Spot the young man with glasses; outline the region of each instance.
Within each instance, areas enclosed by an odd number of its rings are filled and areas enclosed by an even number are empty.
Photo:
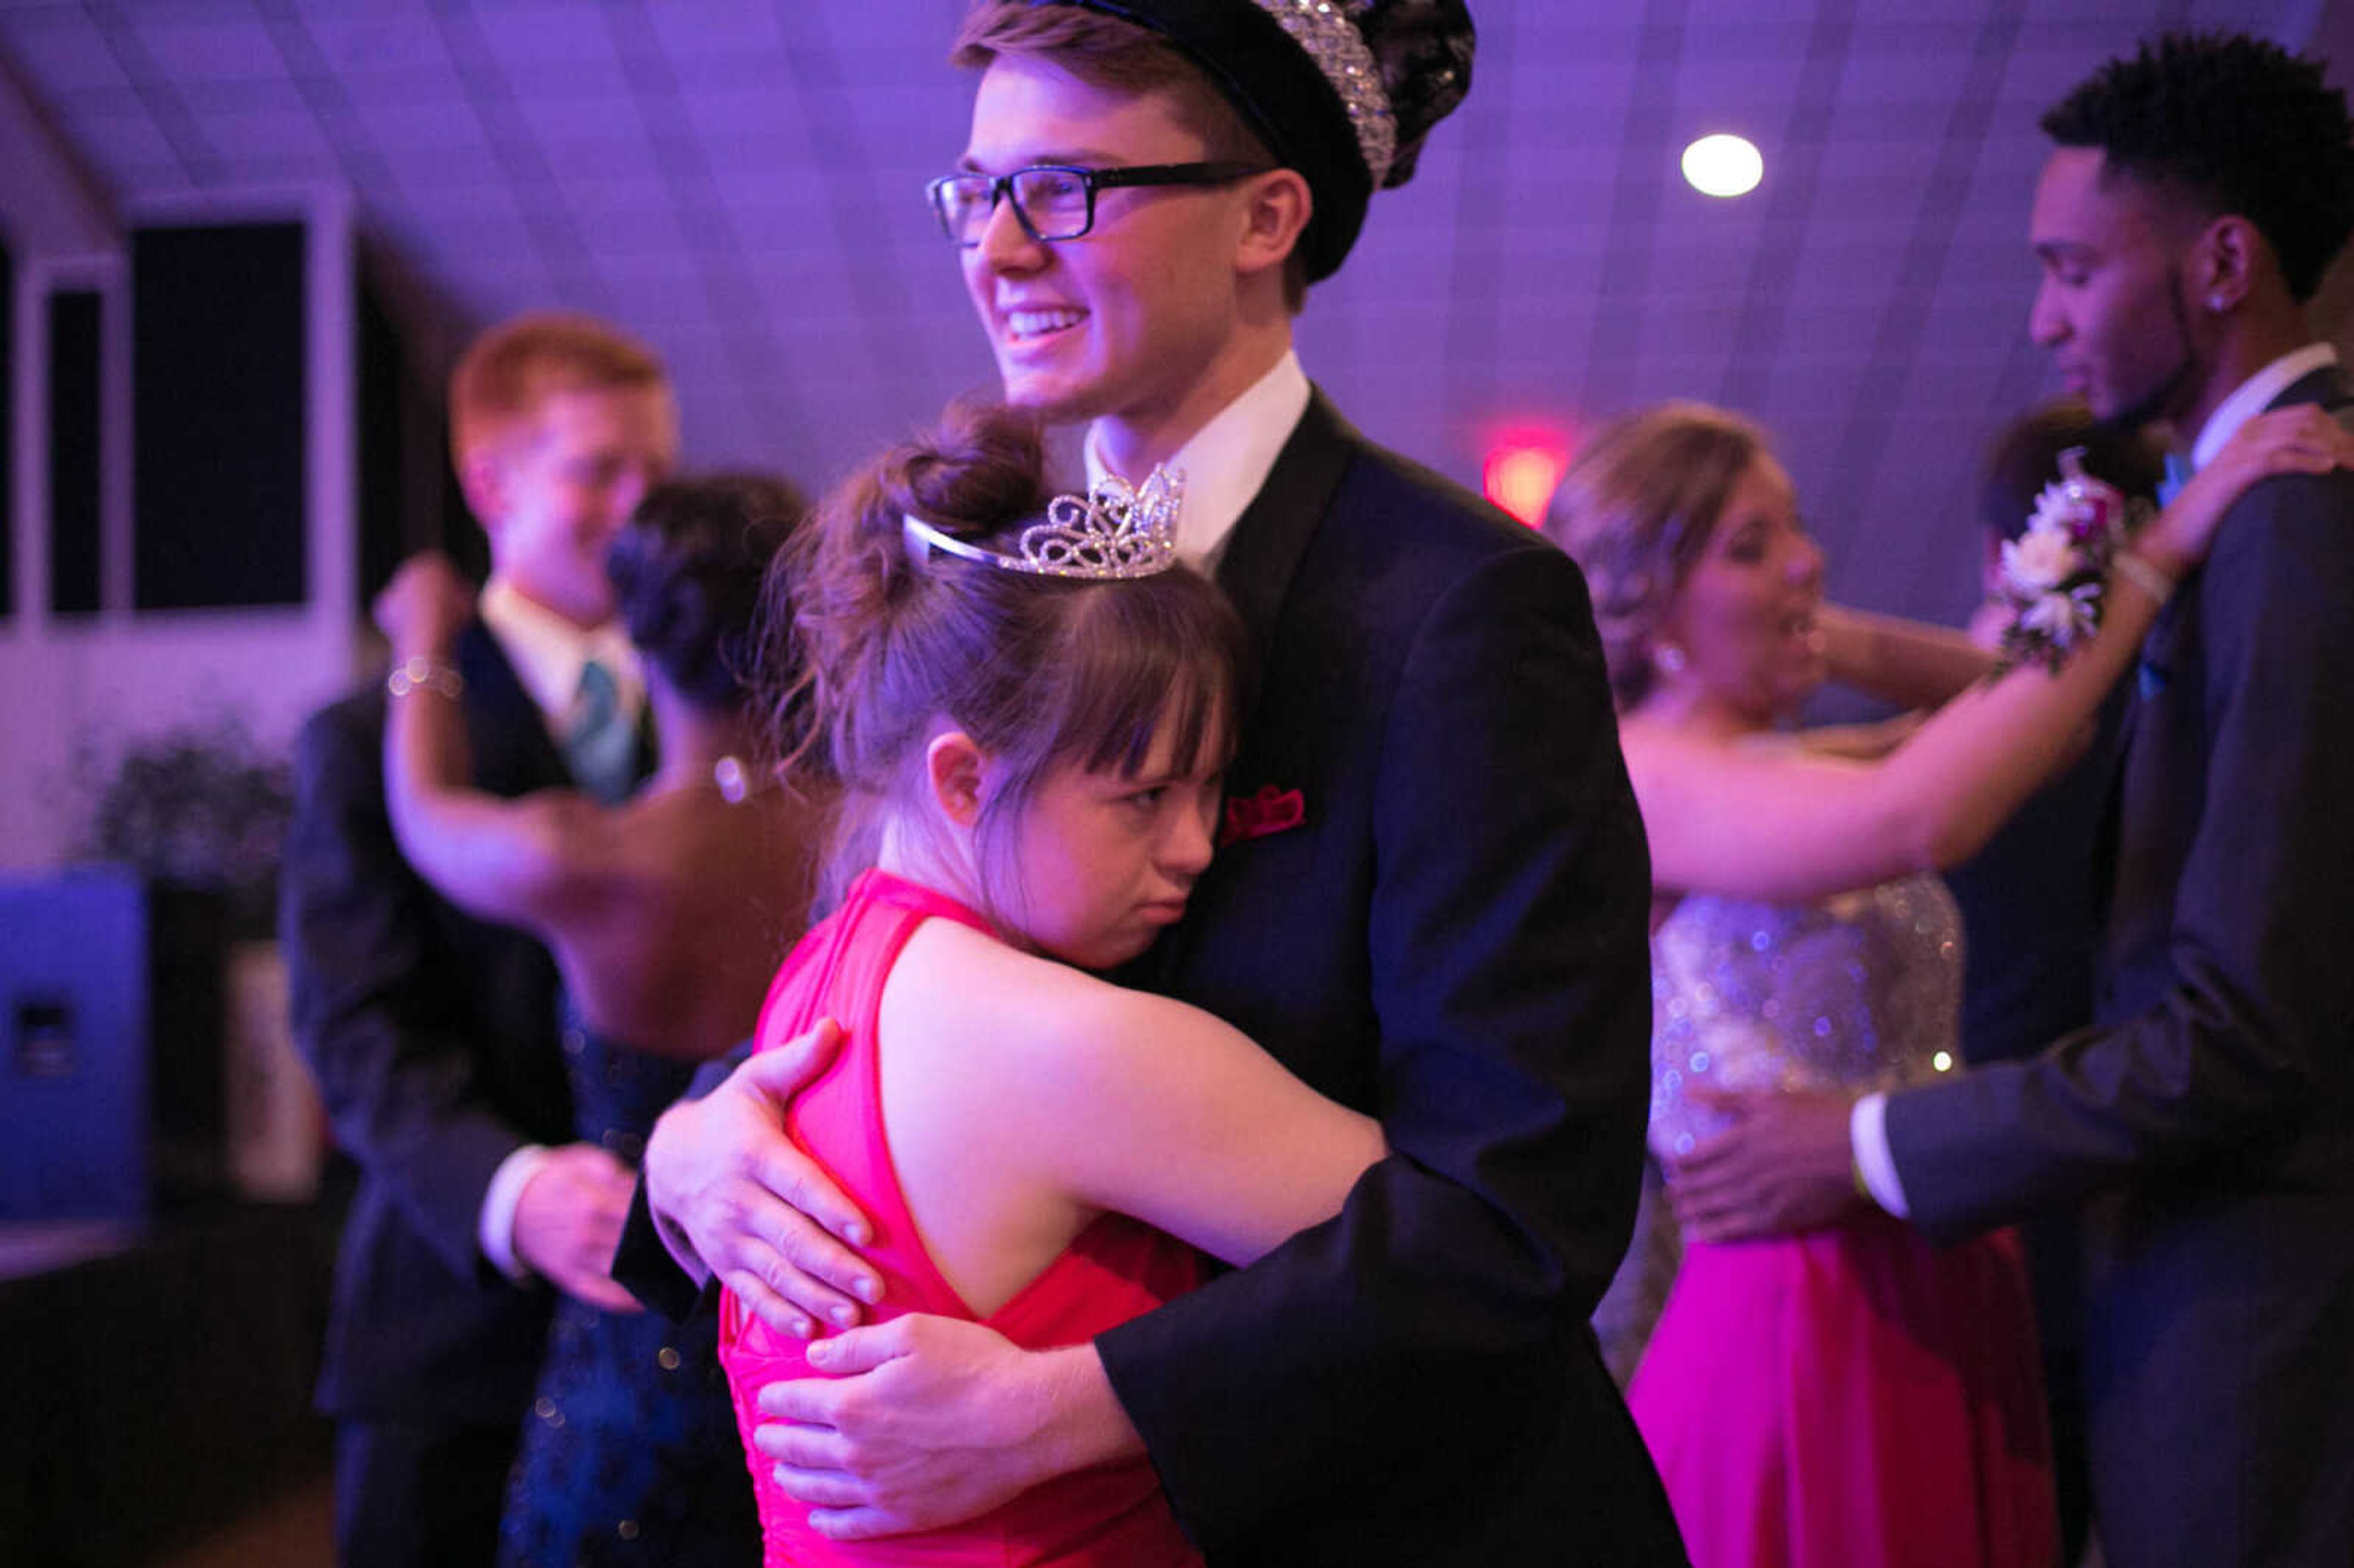
[[[1194,889],[1188,918],[1128,976],[1227,1017],[1321,1091],[1381,1116],[1393,1153],[1362,1180],[1340,1218],[1088,1345],[1025,1353],[979,1325],[909,1316],[834,1337],[815,1349],[840,1377],[771,1389],[757,1446],[842,1535],[885,1533],[974,1517],[1039,1479],[1143,1448],[1157,1466],[1180,1520],[1213,1563],[1658,1563],[1682,1560],[1662,1494],[1585,1325],[1630,1228],[1648,1095],[1648,865],[1581,579],[1564,556],[1442,479],[1363,440],[1310,386],[1292,350],[1291,322],[1304,287],[1341,264],[1375,187],[1409,173],[1420,137],[1469,85],[1470,24],[1458,5],[1300,5],[1288,0],[998,4],[970,16],[957,58],[982,70],[963,168],[931,188],[1013,403],[1089,426],[1088,464],[1134,477],[1166,461],[1187,475],[1180,547],[1214,568],[1251,629],[1258,672],[1229,779],[1228,845]],[[779,1328],[855,1319],[863,1266],[816,1226],[854,1237],[851,1213],[777,1130],[802,1062],[787,1050],[756,1058],[708,1097],[671,1112],[648,1148],[646,1192],[679,1255],[716,1273]],[[654,1298],[668,1260],[640,1224],[623,1266]]]

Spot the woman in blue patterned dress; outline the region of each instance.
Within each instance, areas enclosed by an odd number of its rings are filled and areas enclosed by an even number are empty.
[[[632,796],[610,807],[571,789],[508,799],[472,787],[461,710],[426,683],[389,706],[386,752],[387,805],[404,854],[447,897],[477,917],[527,927],[549,944],[564,981],[562,1033],[578,1136],[633,1164],[656,1116],[684,1091],[695,1066],[748,1036],[777,961],[804,929],[822,811],[775,784],[757,763],[743,684],[763,576],[804,508],[787,489],[762,479],[675,481],[652,490],[614,542],[607,561],[624,623],[642,661],[660,763]],[[506,1565],[757,1561],[758,1528],[710,1320],[679,1326],[641,1310],[617,1289],[611,1301],[560,1298],[503,1515],[499,1560]],[[439,556],[408,562],[376,605],[398,662],[443,660],[472,609],[473,592]]]

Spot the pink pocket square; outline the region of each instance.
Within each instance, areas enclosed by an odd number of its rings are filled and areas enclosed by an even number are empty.
[[[1279,833],[1300,825],[1305,816],[1304,797],[1299,789],[1281,789],[1270,783],[1250,796],[1232,798],[1225,803],[1224,822],[1217,842],[1220,849],[1242,841]]]

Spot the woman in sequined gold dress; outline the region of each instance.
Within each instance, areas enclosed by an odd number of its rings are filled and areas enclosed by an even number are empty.
[[[684,1091],[696,1065],[749,1035],[776,961],[803,932],[823,811],[751,765],[757,732],[741,683],[765,571],[804,509],[799,498],[774,482],[747,477],[675,481],[650,491],[606,560],[622,618],[642,663],[660,763],[629,799],[608,806],[573,789],[508,798],[473,787],[461,711],[429,682],[388,705],[386,752],[387,804],[402,850],[424,878],[473,916],[529,928],[551,947],[563,981],[563,1042],[578,1138],[633,1164],[656,1116]],[[499,1559],[504,1564],[757,1561],[758,1525],[710,1321],[672,1326],[605,1281],[610,1296],[560,1298],[503,1511]],[[398,662],[445,660],[475,596],[444,559],[429,555],[405,564],[375,607]],[[566,1179],[553,1164],[525,1181]]]
[[[1587,571],[1621,715],[1623,745],[1651,843],[1655,881],[1652,1151],[1668,1166],[1710,1131],[1712,1089],[1892,1086],[1958,1063],[1959,918],[1935,870],[1967,857],[2059,764],[2153,621],[2169,581],[2199,559],[2224,506],[2264,473],[2331,467],[2346,443],[2327,422],[2265,416],[2128,546],[2138,558],[2106,585],[2105,625],[2052,676],[2032,668],[1974,684],[1876,758],[1840,756],[1785,727],[1827,672],[1819,553],[1799,524],[1791,486],[1755,425],[1700,405],[1670,405],[1623,422],[1590,442],[1565,477],[1546,526]],[[2005,1234],[1940,1250],[1863,1202],[1787,1239],[1681,1248],[1654,1183],[1636,1246],[1596,1327],[1641,1349],[1628,1393],[1698,1568],[1990,1568],[2050,1563],[2057,1540],[2031,1317],[2015,1242]]]

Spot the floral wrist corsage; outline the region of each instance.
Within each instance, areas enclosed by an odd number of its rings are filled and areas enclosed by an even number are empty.
[[[2003,546],[1999,596],[2014,612],[2003,634],[2000,671],[2031,662],[2055,672],[2076,646],[2092,636],[2102,621],[2106,582],[2116,557],[2149,514],[2146,503],[2128,502],[2119,490],[2083,471],[2081,447],[2060,453],[2061,478],[2042,489],[2024,534]]]

